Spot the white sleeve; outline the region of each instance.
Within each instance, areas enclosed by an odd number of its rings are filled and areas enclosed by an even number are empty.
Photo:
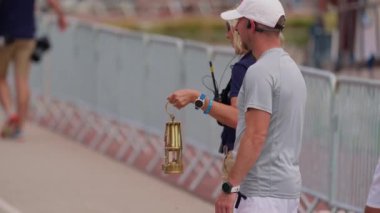
[[[369,193],[367,201],[367,206],[374,208],[380,208],[380,158],[378,163],[373,177],[373,181],[369,191]]]

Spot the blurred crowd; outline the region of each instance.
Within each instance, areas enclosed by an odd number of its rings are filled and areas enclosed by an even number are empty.
[[[298,14],[313,14],[315,20],[309,31],[309,43],[307,47],[301,63],[308,66],[331,70],[338,72],[347,68],[352,68],[359,69],[366,68],[372,76],[375,67],[379,64],[380,52],[380,2],[376,0],[321,0],[317,1],[307,0],[281,0],[288,14],[289,13]],[[203,15],[218,14],[222,11],[228,8],[234,7],[240,1],[232,0],[211,0],[207,1],[197,0],[157,0],[153,1],[143,0],[61,0],[62,6],[67,13],[82,16],[103,17],[120,19],[134,17],[140,19],[156,17],[174,17],[190,15]]]
[[[311,43],[309,47],[309,65],[321,68],[326,68],[326,62],[333,65],[329,68],[337,72],[348,67],[359,69],[365,67],[371,72],[379,60],[380,52],[380,1],[372,0],[365,1],[363,0],[346,0],[342,1],[326,0],[321,3],[318,11],[315,16],[315,21],[310,30]],[[334,11],[333,15],[336,22],[331,26],[331,11]]]

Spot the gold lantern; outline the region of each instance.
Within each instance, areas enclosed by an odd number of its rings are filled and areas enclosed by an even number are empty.
[[[182,151],[181,123],[176,121],[175,122],[175,117],[173,114],[169,113],[167,108],[169,103],[167,103],[165,107],[166,111],[170,117],[170,121],[166,123],[165,134],[164,138],[165,140],[165,161],[163,165],[162,166],[162,170],[167,174],[179,174],[183,172]]]

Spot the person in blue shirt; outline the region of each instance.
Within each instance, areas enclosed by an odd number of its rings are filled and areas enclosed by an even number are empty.
[[[225,176],[228,172],[228,168],[232,162],[229,163],[225,161],[231,159],[230,151],[234,149],[235,131],[237,124],[238,117],[237,102],[237,97],[245,75],[248,68],[255,63],[255,59],[251,51],[243,45],[238,34],[234,28],[236,21],[229,21],[225,23],[227,28],[226,37],[231,42],[236,54],[241,56],[240,60],[232,66],[231,74],[231,78],[227,86],[222,93],[222,102],[220,103],[215,101],[211,98],[206,97],[202,92],[192,89],[183,89],[175,91],[168,96],[167,100],[177,108],[180,109],[191,103],[195,103],[195,109],[201,109],[206,114],[208,114],[217,120],[221,124],[223,125],[223,130],[221,136],[221,142],[219,152],[225,154],[226,156],[223,168],[223,178],[227,178]]]
[[[30,59],[35,46],[35,41],[34,37],[36,29],[35,16],[35,0],[0,0],[0,103],[6,115],[6,121],[1,130],[1,137],[6,138],[15,138],[21,135],[28,109],[30,89],[29,88],[29,79]],[[58,17],[58,25],[62,31],[66,28],[67,24],[66,19],[57,0],[46,0],[56,13]],[[13,64],[15,75],[14,75],[16,90],[16,103],[15,108],[12,100],[10,90],[7,79],[9,64]]]

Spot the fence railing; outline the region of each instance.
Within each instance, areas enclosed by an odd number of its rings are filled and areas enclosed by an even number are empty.
[[[193,88],[203,91],[208,95],[213,96],[202,84],[202,77],[208,74],[208,60],[214,61],[217,78],[221,77],[223,70],[227,69],[221,84],[221,88],[225,86],[230,75],[229,64],[235,61],[233,50],[227,47],[217,47],[201,43],[182,40],[170,37],[132,32],[73,20],[67,32],[61,34],[53,23],[43,28],[52,40],[53,48],[49,54],[45,56],[43,63],[33,66],[31,81],[33,92],[88,108],[98,113],[122,122],[132,123],[152,132],[163,132],[163,125],[169,119],[164,110],[167,95],[178,88]],[[318,202],[325,201],[333,210],[340,209],[361,212],[364,206],[372,176],[380,151],[379,141],[380,137],[380,83],[376,81],[359,80],[350,78],[336,77],[329,72],[301,66],[308,88],[308,97],[305,121],[303,149],[301,155],[301,171],[303,178],[303,191],[317,199],[305,209],[305,211],[311,211],[317,207]],[[185,141],[216,157],[220,138],[220,127],[212,120],[190,107],[177,112],[177,118],[182,121]]]

